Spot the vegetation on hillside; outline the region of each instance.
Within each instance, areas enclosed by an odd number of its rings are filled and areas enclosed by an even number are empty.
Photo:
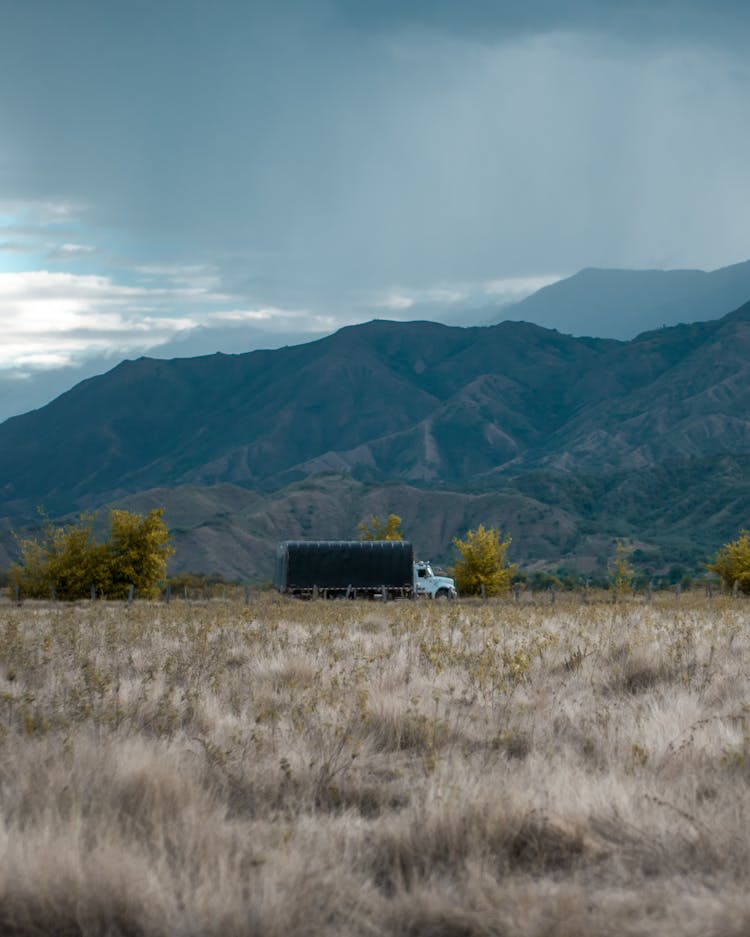
[[[395,514],[391,513],[385,521],[383,521],[375,515],[371,515],[369,521],[360,522],[357,526],[360,541],[399,541],[403,540],[403,532],[401,528],[402,521],[401,517]]]
[[[673,585],[705,576],[704,562],[737,534],[738,518],[750,517],[750,456],[717,456],[710,459],[676,461],[666,466],[598,477],[545,472],[488,482],[470,492],[413,484],[367,485],[345,474],[322,475],[271,492],[251,491],[229,486],[163,490],[125,497],[117,506],[142,514],[163,503],[177,553],[170,567],[173,571],[221,572],[228,580],[271,578],[277,539],[335,539],[356,537],[357,522],[373,514],[382,519],[393,513],[403,518],[403,529],[420,554],[443,566],[453,560],[452,536],[490,519],[513,532],[512,558],[530,571],[550,573],[565,581],[571,576],[604,585],[608,574],[607,561],[614,537],[633,544],[632,563],[639,589],[646,583]],[[9,529],[0,530],[0,568],[17,558],[17,545]],[[18,525],[23,537],[37,536],[37,530]],[[210,559],[206,554],[206,530],[211,529]]]
[[[167,561],[172,552],[168,530],[162,519],[164,509],[154,509],[144,516],[121,510],[112,510],[109,515],[108,536],[100,541],[95,536],[95,514],[81,515],[76,522],[60,526],[46,520],[42,537],[20,540],[21,561],[11,567],[9,577],[11,586],[19,589],[25,597],[71,600],[87,597],[92,593],[109,598],[125,598],[132,586],[139,597],[152,597],[158,594],[158,584],[166,578]]]

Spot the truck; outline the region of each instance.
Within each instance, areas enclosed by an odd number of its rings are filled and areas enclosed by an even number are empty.
[[[377,598],[381,599],[426,597],[433,599],[454,599],[457,595],[454,580],[448,577],[435,575],[430,563],[425,561],[415,562],[413,546],[409,541],[284,541],[277,547],[274,583],[279,592],[302,598]]]

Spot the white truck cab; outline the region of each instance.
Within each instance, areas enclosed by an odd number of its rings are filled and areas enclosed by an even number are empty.
[[[424,596],[433,599],[455,599],[457,595],[454,579],[448,577],[435,575],[429,562],[419,561],[414,563],[413,569],[414,591],[416,597]]]

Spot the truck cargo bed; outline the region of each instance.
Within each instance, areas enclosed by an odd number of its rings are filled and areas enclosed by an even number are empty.
[[[280,592],[303,596],[318,594],[331,597],[341,595],[352,597],[371,595],[385,598],[400,595],[411,595],[413,588],[413,547],[409,541],[285,541],[278,546],[276,557],[275,585]]]

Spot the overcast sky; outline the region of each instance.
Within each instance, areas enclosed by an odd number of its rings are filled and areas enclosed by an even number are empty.
[[[108,356],[131,355],[191,334],[214,340],[243,325],[297,339],[375,317],[459,320],[463,311],[500,305],[585,266],[711,269],[750,258],[750,68],[747,57],[750,23],[748,4],[691,0],[530,0],[431,0],[252,2],[172,0],[0,0],[0,365],[6,380]],[[557,327],[576,333],[574,318]]]

